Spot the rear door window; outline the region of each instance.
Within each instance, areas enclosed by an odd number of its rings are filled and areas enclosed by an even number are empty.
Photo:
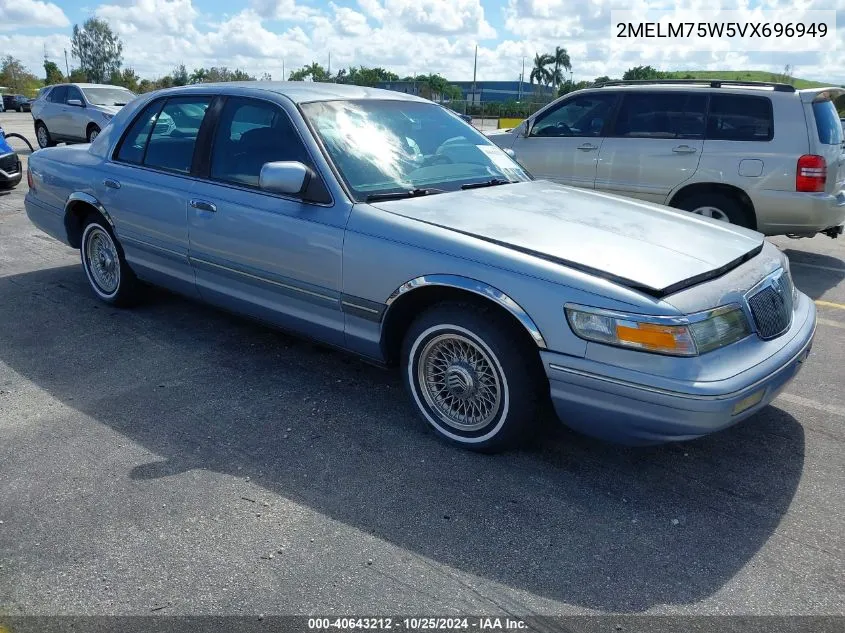
[[[142,112],[135,120],[125,135],[120,144],[116,157],[119,161],[142,164],[144,153],[149,136],[164,101],[158,100],[146,106]]]
[[[160,113],[150,134],[143,161],[145,166],[183,173],[190,173],[194,151],[199,130],[211,97],[179,97],[168,100]],[[196,106],[188,109],[184,106]]]
[[[711,94],[706,136],[707,140],[758,141],[770,141],[773,137],[773,118],[771,101],[767,97],[731,94]]]
[[[67,92],[67,86],[59,86],[52,89],[48,95],[47,100],[52,103],[65,103]]]
[[[704,132],[707,95],[702,93],[667,92],[629,92],[625,94],[614,125],[614,136],[640,138],[701,138]]]
[[[843,137],[842,124],[835,106],[832,101],[827,100],[813,103],[813,110],[819,141],[820,143],[830,145],[840,145],[843,141]]]

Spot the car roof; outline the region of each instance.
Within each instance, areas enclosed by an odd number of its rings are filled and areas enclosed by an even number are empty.
[[[295,103],[302,103],[318,101],[362,99],[375,99],[434,103],[427,99],[396,91],[344,84],[296,81],[246,81],[238,82],[199,83],[157,91],[163,94],[182,94],[198,91],[206,91],[210,89],[216,92],[264,91],[284,95]]]

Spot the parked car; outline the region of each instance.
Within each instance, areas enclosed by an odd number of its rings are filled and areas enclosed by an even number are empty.
[[[0,189],[10,189],[15,187],[22,179],[22,173],[21,162],[18,155],[9,144],[5,137],[5,133],[2,127],[0,127]]]
[[[30,99],[23,95],[4,95],[2,97],[3,104],[6,111],[29,112],[30,110]]]
[[[840,236],[845,215],[845,156],[842,151],[843,133],[833,99],[845,92],[842,88],[817,88],[797,91],[792,85],[714,81],[673,81],[613,82],[567,94],[535,113],[515,129],[487,135],[499,146],[514,150],[518,161],[536,177],[659,203],[757,230],[767,235],[811,236],[821,231],[833,237]]]
[[[128,90],[119,86],[79,83],[77,84],[59,84],[48,87],[41,91],[31,106],[36,138],[40,148],[50,147],[59,142],[92,142],[121,108],[135,98],[135,94]]]
[[[26,214],[38,228],[81,252],[82,267],[94,296],[111,305],[132,305],[146,282],[261,320],[386,365],[398,365],[416,411],[439,436],[469,449],[493,451],[530,434],[542,402],[550,397],[562,421],[589,434],[631,444],[686,440],[728,427],[764,408],[796,374],[809,354],[816,325],[815,303],[793,286],[787,258],[758,232],[661,206],[533,179],[505,152],[440,106],[404,93],[337,84],[253,82],[188,86],[143,95],[124,108],[89,146],[58,147],[34,152],[29,161]],[[188,105],[204,110],[204,116],[175,128],[156,124]]]

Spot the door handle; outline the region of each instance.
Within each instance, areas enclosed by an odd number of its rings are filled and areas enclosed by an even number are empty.
[[[120,189],[121,185],[118,181],[111,179],[105,179],[103,182],[104,186],[114,189]]]
[[[694,153],[698,150],[696,148],[685,145],[682,145],[675,147],[671,150],[676,153]]]
[[[590,151],[598,149],[598,146],[596,146],[590,143],[585,143],[583,144],[578,146],[577,149],[580,150],[586,151]]]
[[[192,199],[190,202],[190,206],[195,209],[210,212],[216,212],[216,206],[209,202],[201,200]]]

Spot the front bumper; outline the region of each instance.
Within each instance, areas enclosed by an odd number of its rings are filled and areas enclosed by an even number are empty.
[[[13,153],[0,156],[0,188],[11,188],[17,185],[22,180],[23,171],[21,162],[17,154]]]
[[[800,319],[782,336],[783,346],[772,357],[725,380],[697,383],[678,381],[668,390],[665,385],[656,386],[651,376],[640,371],[636,380],[622,380],[602,374],[600,362],[586,371],[580,361],[577,370],[565,355],[549,352],[541,353],[550,384],[551,396],[557,414],[566,425],[591,436],[625,445],[644,445],[689,440],[727,428],[754,414],[769,404],[797,374],[810,352],[816,328],[816,307],[808,297],[801,297],[807,305]]]

